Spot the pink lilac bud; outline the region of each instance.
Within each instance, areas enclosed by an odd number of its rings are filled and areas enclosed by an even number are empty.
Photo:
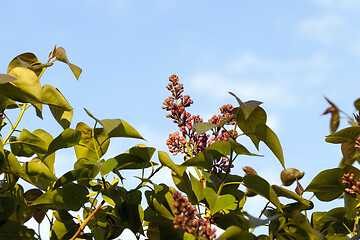
[[[357,151],[360,151],[360,138],[359,136],[355,142],[355,145],[354,146]]]
[[[196,210],[196,208],[188,202],[187,198],[185,198],[177,191],[172,192],[173,202],[173,207],[177,209],[174,212],[175,216],[173,220],[174,228],[180,228],[184,231],[195,236],[196,240],[200,237],[207,239],[212,240],[216,238],[215,229],[211,228],[211,224],[209,220],[202,218]]]
[[[360,192],[360,178],[359,180],[355,182],[354,179],[354,174],[352,173],[345,173],[342,177],[343,180],[342,181],[343,184],[346,185],[345,192],[349,192],[347,193],[358,195]]]

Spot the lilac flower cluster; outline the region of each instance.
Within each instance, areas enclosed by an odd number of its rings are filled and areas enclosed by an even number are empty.
[[[198,212],[194,206],[189,203],[187,198],[185,198],[177,191],[172,192],[173,202],[173,207],[176,208],[175,215],[173,222],[174,224],[174,228],[180,228],[184,231],[195,236],[197,240],[198,239],[215,239],[216,235],[215,232],[217,231],[213,228],[211,228],[211,224],[209,220],[205,220],[204,218],[200,217]]]
[[[183,84],[180,84],[178,76],[174,75],[169,77],[169,83],[166,88],[171,92],[171,96],[166,99],[163,104],[163,109],[169,112],[166,116],[179,126],[179,131],[169,135],[166,143],[170,151],[173,155],[177,155],[179,153],[186,154],[187,157],[192,157],[206,150],[207,147],[217,141],[227,141],[231,138],[236,140],[238,133],[234,130],[227,130],[220,127],[213,130],[212,137],[205,133],[201,134],[197,136],[194,124],[203,122],[203,119],[198,115],[193,115],[186,110],[193,102],[189,95],[183,95],[184,89]],[[209,122],[217,125],[233,115],[235,111],[233,106],[229,104],[220,107],[220,115],[214,115],[209,121]],[[212,172],[218,173],[227,171],[229,167],[229,159],[223,156],[222,158],[214,160]],[[232,119],[227,125],[235,125],[235,119]],[[231,169],[233,167],[232,163],[230,167]]]
[[[355,145],[354,146],[357,151],[360,151],[360,138],[359,136],[355,142]]]
[[[168,147],[170,152],[174,155],[181,153],[185,153],[189,157],[196,155],[205,150],[208,145],[208,141],[209,135],[204,133],[196,137],[196,132],[194,128],[194,124],[204,122],[198,115],[191,115],[191,113],[187,112],[186,109],[188,107],[193,103],[189,95],[185,95],[182,94],[184,90],[183,85],[179,83],[179,79],[175,74],[169,77],[170,82],[167,86],[167,89],[171,92],[171,96],[170,96],[164,101],[162,109],[171,112],[165,116],[174,120],[172,121],[177,124],[182,135],[181,137],[179,131],[169,135],[167,142]]]
[[[352,173],[347,173],[342,176],[343,181],[341,182],[346,185],[348,186],[345,189],[345,191],[351,194],[356,194],[357,196],[360,192],[360,178],[359,180],[355,182],[354,179],[354,174]]]

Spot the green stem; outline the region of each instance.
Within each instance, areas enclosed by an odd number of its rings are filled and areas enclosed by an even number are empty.
[[[354,234],[347,226],[344,222],[342,223],[345,228],[347,229],[351,236],[352,238],[354,235]]]
[[[19,116],[17,120],[12,128],[6,137],[3,142],[3,146],[6,143],[16,129],[21,120],[26,109],[26,107],[27,103],[26,102],[23,106],[23,108],[22,108]]]
[[[190,143],[186,142],[186,147],[188,152],[190,156],[191,159],[193,156],[193,155],[189,146],[189,144]],[[200,182],[203,178],[203,177],[200,172],[198,168],[196,167],[194,167],[197,174],[200,179]]]
[[[359,215],[357,215],[355,221],[353,229],[353,233],[355,236],[356,229],[357,224],[358,226],[359,220]]]

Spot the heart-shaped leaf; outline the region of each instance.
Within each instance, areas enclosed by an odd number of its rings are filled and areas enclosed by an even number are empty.
[[[48,150],[48,154],[50,154],[60,149],[67,148],[74,146],[78,144],[81,138],[81,132],[77,131],[73,129],[67,128],[69,129],[66,129],[57,137],[50,143]]]
[[[231,206],[236,200],[234,196],[229,194],[222,195],[218,195],[212,188],[208,187],[203,190],[203,194],[205,198],[209,204],[210,209],[213,215],[214,214],[222,210],[224,210]]]

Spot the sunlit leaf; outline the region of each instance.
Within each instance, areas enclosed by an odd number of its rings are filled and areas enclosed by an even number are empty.
[[[64,128],[62,129],[66,129],[70,127],[71,122],[73,114],[73,111],[65,111],[63,110],[50,105],[49,104],[49,108],[56,121]]]
[[[85,168],[78,168],[80,169],[76,169],[69,171],[59,178],[56,182],[53,188],[54,189],[55,189],[64,185],[71,182],[76,181],[86,180],[88,181],[93,177],[92,173],[89,169]]]
[[[69,129],[66,129],[50,143],[48,150],[48,154],[50,154],[60,149],[72,147],[79,143],[79,142],[81,138],[81,132],[78,131],[73,129],[67,128]]]
[[[84,205],[87,201],[88,190],[83,186],[77,184],[69,183],[65,185],[64,184],[63,188],[58,188],[54,190],[48,191],[35,200],[30,206],[37,206],[41,207],[41,206],[52,209],[61,209],[77,211]]]
[[[229,194],[221,195],[219,195],[211,188],[208,187],[204,189],[203,192],[205,198],[209,204],[210,209],[213,215],[214,214],[222,210],[224,210],[231,206],[236,200],[234,196]]]
[[[56,50],[56,59],[65,63],[68,64],[68,65],[73,73],[78,80],[79,78],[79,77],[82,71],[81,68],[80,68],[75,65],[70,63],[68,59],[64,48],[60,47],[59,46]]]
[[[240,108],[244,115],[245,119],[249,119],[248,118],[257,107],[262,104],[262,102],[254,100],[252,100],[245,102],[245,103],[240,100],[234,93],[230,92],[229,92],[231,95],[235,97],[239,104]]]
[[[57,108],[61,109],[65,111],[70,111],[74,109],[69,105],[69,104],[65,98],[61,93],[61,92],[50,85],[44,85],[42,89],[42,103],[45,104],[50,105]]]
[[[34,151],[39,153],[43,154],[47,153],[48,144],[38,136],[35,134],[30,132],[26,129],[23,129],[20,134],[19,142],[23,144],[25,144]]]
[[[279,160],[283,167],[285,168],[284,161],[283,153],[282,148],[280,144],[279,140],[275,133],[267,126],[264,124],[258,124],[256,129],[255,134],[259,139],[265,143]]]
[[[231,226],[227,228],[224,233],[220,235],[217,239],[220,240],[238,240],[242,239],[247,240],[256,240],[256,237],[252,234],[247,231],[240,228],[236,226]]]
[[[159,151],[158,153],[158,157],[160,162],[163,166],[167,166],[168,167],[178,175],[182,177],[183,171],[180,170],[179,166],[174,163],[166,152]]]
[[[335,199],[339,197],[344,191],[345,185],[342,184],[342,178],[343,172],[340,168],[336,168],[334,169],[328,169],[321,172],[315,177],[307,187],[304,191],[310,192],[314,192],[318,199],[322,201],[330,201]]]
[[[17,159],[11,152],[5,150],[5,159],[6,169],[11,173],[13,173],[30,183],[31,183],[31,181],[28,175],[27,175]]]
[[[124,137],[133,138],[144,139],[137,131],[136,129],[131,126],[126,122],[124,120],[118,119],[108,119],[100,120],[92,115],[87,109],[84,109],[88,115],[103,126],[105,134],[106,134],[110,137]]]
[[[5,84],[0,84],[0,94],[3,94],[13,100],[26,103],[31,103],[35,106],[37,110],[41,112],[42,107],[41,103],[42,97],[42,89],[38,78],[34,72],[26,68],[20,67],[14,67],[7,73],[18,80],[9,82]]]
[[[11,61],[8,67],[7,72],[8,74],[13,68],[18,67],[22,67],[27,68],[31,70],[38,76],[41,74],[43,68],[31,69],[33,65],[40,64],[41,64],[33,53],[27,52],[28,53],[24,53],[17,56]]]
[[[118,163],[117,169],[137,169],[146,168],[151,166],[150,161],[155,151],[155,148],[145,146],[145,145],[140,144],[135,146],[131,148],[125,152],[115,157]]]
[[[267,118],[266,112],[261,107],[257,107],[249,116],[246,120],[244,113],[240,110],[238,110],[237,114],[235,119],[239,127],[243,132],[245,134],[251,139],[257,149],[259,148],[259,145],[260,139],[254,134],[257,128],[257,125],[262,124],[266,124]]]
[[[84,123],[80,121],[77,125],[75,130],[81,132],[81,138],[78,145],[74,146],[77,159],[82,159],[82,158],[90,160],[99,160],[106,152],[108,148],[110,141],[109,137],[105,134],[103,128],[97,128],[93,130]]]
[[[245,177],[244,175],[244,180],[245,186],[260,195],[264,197],[274,204],[281,212],[282,208],[278,198],[275,191],[274,190],[266,180],[257,175],[246,175]]]
[[[5,74],[0,74],[0,84],[3,84],[11,82],[17,80],[15,77]]]
[[[50,240],[56,240],[69,239],[75,234],[78,229],[80,225],[75,223],[73,219],[62,222],[55,220],[55,221],[52,227],[51,237]]]

